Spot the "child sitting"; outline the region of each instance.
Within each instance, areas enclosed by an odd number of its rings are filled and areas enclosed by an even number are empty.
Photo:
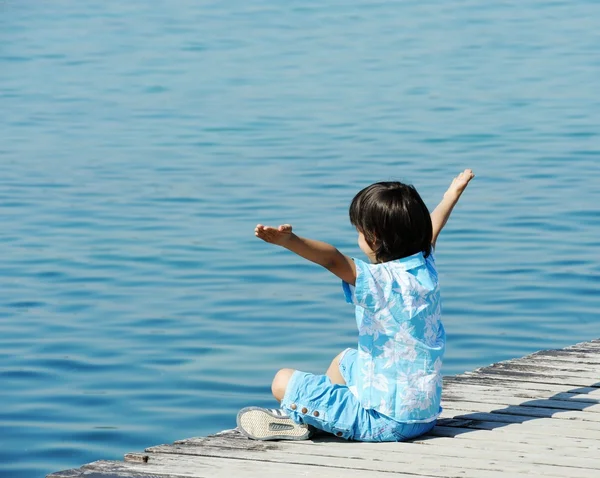
[[[359,337],[357,349],[346,349],[335,357],[325,375],[316,375],[286,368],[278,371],[272,383],[273,396],[280,402],[281,409],[245,408],[238,413],[237,424],[243,435],[260,440],[289,439],[308,439],[315,429],[346,439],[365,441],[400,441],[413,438],[432,430],[441,411],[442,361],[445,348],[445,332],[441,320],[440,294],[433,250],[438,236],[465,188],[474,175],[468,168],[456,177],[431,215],[414,187],[398,182],[379,182],[361,190],[350,204],[350,221],[358,231],[358,244],[371,263],[348,257],[329,244],[300,237],[294,234],[290,225],[275,227],[256,225],[255,235],[264,241],[284,247],[306,259],[324,267],[341,279],[346,301],[354,304]]]

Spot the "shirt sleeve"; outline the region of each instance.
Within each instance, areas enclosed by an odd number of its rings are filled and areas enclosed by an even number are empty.
[[[354,286],[342,280],[343,289],[345,296],[346,302],[351,303],[369,310],[378,310],[387,305],[389,292],[390,291],[386,291],[385,283],[382,279],[381,274],[377,265],[367,263],[359,259],[353,258],[356,268],[356,281]]]

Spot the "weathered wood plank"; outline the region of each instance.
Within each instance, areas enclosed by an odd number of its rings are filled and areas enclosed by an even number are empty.
[[[524,360],[534,362],[552,362],[572,364],[580,364],[593,366],[600,364],[600,360],[597,353],[587,352],[589,353],[580,353],[570,352],[566,350],[560,350],[558,351],[542,351],[514,360]]]
[[[532,364],[545,366],[568,367],[577,370],[584,370],[592,369],[600,363],[597,353],[583,354],[579,356],[581,358],[575,358],[573,354],[557,356],[555,355],[545,355],[541,353],[520,357],[498,362],[496,364]]]
[[[228,449],[220,447],[185,445],[162,445],[145,450],[149,453],[159,453],[226,457],[273,461],[290,462],[290,455],[301,455],[370,461],[374,460],[389,461],[414,465],[416,459],[424,460],[431,459],[446,461],[446,458],[460,458],[497,459],[505,462],[526,463],[579,468],[600,469],[600,457],[592,455],[585,449],[572,449],[572,454],[547,454],[548,449],[524,444],[519,449],[504,450],[496,448],[466,447],[456,441],[437,443],[433,446],[430,442],[413,442],[397,443],[393,446],[352,447],[345,443],[329,443],[325,446],[300,447],[288,442],[282,442],[261,451],[255,450]]]
[[[599,387],[599,377],[593,372],[586,373],[563,370],[559,370],[548,367],[542,368],[538,368],[531,366],[491,366],[484,369],[476,370],[472,372],[466,372],[465,375],[479,375],[483,376],[500,375],[515,377],[527,378],[533,381],[559,380],[562,385],[569,385],[572,383],[577,386]]]
[[[454,427],[436,427],[435,434],[430,434],[413,441],[400,444],[394,443],[372,443],[325,441],[306,442],[308,451],[302,452],[309,454],[315,449],[314,454],[324,454],[319,449],[323,448],[342,449],[346,453],[352,453],[363,450],[392,451],[402,450],[408,445],[417,444],[429,446],[439,444],[443,444],[461,447],[511,451],[528,451],[539,452],[551,450],[556,454],[562,456],[581,456],[588,457],[596,451],[600,451],[600,442],[591,440],[554,437],[549,441],[547,435],[523,433],[511,438],[511,442],[485,430],[469,429],[458,429]],[[282,442],[275,445],[264,445],[245,449],[241,444],[232,446],[228,443],[195,442],[191,438],[187,446],[244,449],[262,451],[273,449],[296,451],[302,448],[298,443],[289,444]],[[150,447],[145,452],[153,452],[156,447]]]
[[[538,424],[538,420],[530,422],[526,421],[522,422],[514,419],[508,415],[504,416],[484,413],[465,411],[456,410],[453,420],[457,420],[460,423],[471,422],[471,425],[463,427],[468,429],[487,430],[497,433],[504,433],[512,436],[518,433],[526,433],[548,437],[558,434],[573,439],[582,438],[588,440],[599,440],[598,434],[598,430],[583,429],[576,426],[568,427],[557,427],[550,423]],[[435,429],[430,433],[435,434]],[[569,422],[562,422],[566,424]]]
[[[536,355],[508,361],[508,363],[514,363],[534,366],[541,365],[552,368],[573,369],[582,370],[588,372],[592,372],[597,371],[600,366],[600,360],[595,361],[591,358],[586,358],[578,359],[565,356],[559,358],[540,355],[534,356]]]
[[[557,427],[553,422],[538,423],[540,420],[526,421],[521,421],[508,415],[504,415],[506,416],[457,410],[447,427],[454,428],[462,429],[456,433],[467,433],[462,430],[486,430],[509,435],[505,440],[517,434],[521,435],[525,433],[545,437],[554,436],[558,434],[567,438],[572,439],[598,440],[598,430],[582,429],[575,424],[574,426]],[[458,427],[452,426],[452,420],[463,425]],[[439,427],[435,427],[429,434],[436,434]],[[442,426],[446,425],[446,422],[442,422]],[[566,425],[570,422],[562,422]]]
[[[478,412],[492,413],[502,415],[508,415],[520,417],[541,418],[552,418],[556,420],[577,420],[583,428],[600,430],[600,415],[597,413],[590,413],[583,411],[575,411],[551,408],[545,408],[516,405],[510,405],[504,406],[496,404],[490,404],[483,402],[468,402],[444,400],[441,405],[444,408],[443,417],[448,417],[448,413],[456,409]]]
[[[507,462],[497,459],[470,458],[445,456],[443,460],[433,460],[430,453],[424,454],[412,453],[408,455],[400,453],[387,453],[384,459],[365,459],[354,455],[341,458],[329,456],[325,457],[310,455],[284,453],[280,454],[275,450],[271,450],[267,453],[259,454],[242,450],[235,450],[235,461],[250,462],[254,460],[264,463],[293,464],[317,467],[314,472],[329,468],[361,470],[369,472],[405,473],[441,477],[452,476],[457,466],[463,471],[471,471],[474,477],[483,470],[490,472],[498,472],[502,471],[522,474],[542,474],[548,476],[580,478],[583,468],[577,468],[534,463]],[[194,455],[167,455],[159,453],[149,453],[148,458],[148,464],[155,463],[162,464],[187,461],[190,465],[199,457]]]
[[[501,383],[503,382],[481,383],[479,381],[465,380],[461,382],[445,382],[444,389],[444,397],[458,393],[471,393],[475,395],[479,393],[491,393],[506,397],[516,397],[528,399],[547,399],[572,401],[582,403],[600,403],[600,388],[569,388],[544,384],[532,384],[520,382]]]
[[[451,426],[436,426],[431,433],[419,438],[417,442],[428,442],[432,439],[434,443],[441,437],[451,437],[460,446],[465,446],[463,441],[467,440],[467,446],[476,446],[482,444],[486,446],[491,446],[495,449],[502,449],[504,444],[519,443],[527,444],[544,449],[551,445],[556,449],[568,451],[570,447],[588,450],[600,450],[600,441],[591,439],[558,435],[561,430],[557,430],[555,435],[549,434],[548,430],[543,428],[529,430],[515,429],[520,424],[500,424],[503,428],[498,428],[499,422],[487,422],[472,420],[453,419],[440,421]],[[249,440],[217,437],[200,437],[177,441],[176,444],[197,446],[207,446],[224,448],[245,449],[262,451],[272,449],[285,442],[258,442]],[[391,442],[387,443],[373,443],[347,442],[334,437],[297,442],[290,445],[296,448],[304,446],[311,448],[316,447],[343,446],[345,450],[363,449],[394,450],[403,445]],[[469,445],[469,440],[473,440],[473,444]],[[465,427],[458,427],[459,423]]]
[[[83,476],[83,471],[80,469],[67,469],[69,470],[65,470],[53,473],[46,476],[46,478],[79,478]]]
[[[590,397],[600,399],[600,388],[590,387],[571,387],[563,385],[521,381],[520,380],[514,381],[510,380],[477,378],[470,376],[465,376],[456,381],[456,377],[451,377],[444,380],[444,394],[448,391],[453,391],[462,387],[468,387],[487,388],[505,391],[508,394],[513,391],[517,393],[533,391],[544,393],[543,397],[550,397],[557,393],[566,393],[578,395],[582,397]]]
[[[547,440],[543,439],[551,436],[548,432],[544,433],[536,432],[535,430],[523,432],[522,430],[516,431],[515,430],[509,431],[504,428],[498,429],[486,428],[486,424],[495,425],[497,424],[490,422],[480,422],[472,427],[450,427],[440,426],[436,427],[426,436],[420,438],[423,440],[434,440],[438,437],[444,437],[459,440],[491,440],[502,441],[500,440],[519,442],[519,438],[522,440],[533,443],[547,444]],[[569,446],[582,446],[588,448],[587,444],[591,441],[600,444],[599,442],[590,438],[584,438],[564,436],[564,440],[572,440]],[[560,446],[561,441],[557,441],[555,446]]]
[[[520,358],[522,359],[528,359],[537,360],[539,359],[574,362],[588,364],[595,364],[600,362],[598,350],[584,350],[580,349],[576,350],[564,349],[558,350],[543,350]],[[516,358],[512,360],[518,360],[519,358]]]
[[[535,364],[528,361],[516,362],[503,362],[497,363],[483,369],[478,369],[488,373],[494,371],[503,371],[513,373],[558,376],[563,376],[581,379],[588,379],[593,383],[597,383],[600,379],[598,372],[593,369],[581,369],[578,364],[571,367],[554,367],[546,363]]]
[[[455,457],[447,456],[439,460],[432,459],[432,455],[413,453],[409,456],[399,453],[387,453],[380,459],[366,459],[354,456],[341,458],[329,456],[323,457],[312,455],[308,456],[301,454],[279,453],[275,450],[261,454],[240,450],[228,450],[231,454],[228,458],[214,457],[200,457],[196,455],[171,455],[159,453],[151,453],[144,455],[148,457],[148,463],[142,464],[135,461],[132,465],[144,466],[153,465],[158,469],[162,468],[181,472],[195,467],[197,463],[202,464],[218,459],[222,459],[246,464],[253,463],[260,463],[271,466],[276,470],[278,466],[293,464],[311,467],[318,467],[318,474],[323,470],[339,469],[338,473],[347,469],[373,472],[404,473],[440,477],[454,476],[452,470],[459,466],[463,472],[472,471],[471,476],[475,476],[483,470],[490,472],[510,472],[512,477],[516,474],[542,474],[546,476],[580,478],[587,468],[577,468],[544,464],[507,462],[500,459],[490,459]]]
[[[580,434],[587,434],[588,430],[582,430],[574,424],[567,422],[562,422],[556,425],[552,419],[536,419],[528,423],[515,422],[513,418],[509,416],[498,416],[493,418],[513,420],[509,422],[488,421],[471,418],[444,418],[439,420],[437,426],[430,433],[418,439],[428,439],[438,436],[450,436],[462,439],[489,439],[504,442],[509,439],[516,441],[525,440],[547,444],[550,440],[558,446],[578,446],[593,447],[600,446],[600,442],[593,438],[596,434],[595,430],[589,431],[592,437],[580,437]],[[248,440],[236,430],[230,430],[223,433],[207,437],[195,437],[177,441],[175,444],[184,444],[203,445],[238,448],[273,446],[276,442],[264,442]],[[349,442],[332,436],[325,435],[312,440],[294,442],[294,446],[329,446],[329,444],[342,442],[345,447],[396,447],[396,442],[384,443]],[[488,417],[490,414],[479,413],[480,418]],[[548,431],[548,426],[557,426],[556,430]],[[508,436],[497,437],[497,434],[508,434]],[[445,429],[444,433],[438,432]]]
[[[466,402],[470,402],[514,406],[529,407],[569,411],[578,411],[588,413],[600,414],[600,401],[594,403],[590,401],[581,402],[565,400],[550,399],[544,398],[523,400],[523,398],[504,395],[500,395],[500,393],[487,393],[483,392],[473,393],[466,389],[446,393],[443,403]]]
[[[560,402],[568,402],[564,404],[566,409],[570,408],[569,404],[573,404],[575,410],[579,408],[583,410],[590,406],[600,405],[600,398],[593,398],[594,396],[590,394],[580,394],[565,392],[559,392],[552,395],[548,398],[548,392],[523,389],[519,391],[518,389],[508,390],[489,387],[472,388],[465,384],[464,388],[448,389],[444,399],[455,399],[458,397],[463,397],[465,401],[472,401],[478,398],[495,397],[500,400],[513,398],[517,402],[523,405],[528,405],[528,402],[539,400],[545,401],[550,400],[556,400]],[[560,404],[555,404],[550,408],[561,408]]]
[[[523,411],[523,407],[506,406],[476,402],[444,402],[444,408],[440,417],[441,419],[464,418],[505,423],[513,423],[520,424],[525,428],[533,427],[552,428],[558,428],[568,430],[586,430],[596,432],[600,430],[600,422],[591,420],[580,420],[576,417],[570,418],[562,416],[554,415],[547,409],[537,409],[532,407],[531,410]],[[578,412],[563,411],[563,414],[578,413]]]
[[[510,440],[503,440],[495,434],[490,435],[486,437],[482,435],[467,434],[452,437],[436,436],[431,435],[417,439],[412,443],[425,444],[428,446],[434,446],[447,444],[449,445],[477,449],[510,451],[516,453],[522,451],[531,451],[537,453],[550,453],[560,456],[577,457],[575,456],[591,457],[600,456],[600,442],[595,442],[587,440],[554,439],[558,437],[552,437],[552,441],[540,436],[532,436],[527,434],[511,437]],[[464,439],[470,435],[470,440]]]
[[[483,369],[479,371],[467,372],[462,375],[475,379],[479,378],[483,380],[497,380],[508,381],[529,382],[543,384],[554,384],[572,388],[581,387],[587,387],[600,388],[600,385],[597,385],[597,380],[584,379],[576,377],[560,375],[553,375],[519,372],[512,372],[504,370],[491,370]]]
[[[161,474],[135,471],[129,469],[120,462],[108,462],[104,465],[99,465],[99,468],[95,470],[84,470],[84,468],[67,470],[47,475],[47,478],[188,478],[189,475]],[[110,464],[107,463],[115,463],[115,467]]]
[[[352,478],[366,478],[363,470],[355,470],[347,467],[342,469],[285,463],[277,463],[261,461],[248,461],[236,459],[212,457],[192,457],[180,455],[172,456],[156,454],[146,463],[138,461],[125,462],[109,461],[98,461],[82,467],[83,473],[80,477],[91,478],[105,478],[133,476],[148,478],[180,478],[184,477],[199,478],[279,478],[283,477],[302,478],[315,474],[321,478],[338,478],[342,475]],[[367,478],[389,478],[389,474],[372,471]],[[415,476],[400,473],[399,477]],[[424,474],[423,477],[434,478]]]

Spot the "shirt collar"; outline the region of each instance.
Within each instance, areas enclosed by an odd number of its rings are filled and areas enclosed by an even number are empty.
[[[425,259],[422,252],[418,252],[418,253],[402,258],[396,260],[392,262],[401,264],[407,270],[409,270],[425,265]]]

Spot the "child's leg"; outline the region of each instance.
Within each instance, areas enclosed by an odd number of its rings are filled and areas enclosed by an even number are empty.
[[[285,439],[299,440],[309,438],[312,432],[312,427],[342,438],[364,441],[399,441],[406,440],[427,432],[434,426],[435,422],[424,424],[404,424],[363,407],[352,391],[355,386],[355,364],[357,353],[356,349],[348,349],[333,359],[331,368],[340,375],[347,385],[334,384],[328,375],[313,375],[290,369],[281,369],[275,376],[272,386],[273,394],[281,402],[281,409],[271,410],[255,407],[247,407],[239,412],[237,422],[241,432],[250,438],[262,440]]]
[[[327,377],[331,380],[332,384],[346,385],[346,381],[343,376],[340,370],[340,362],[345,353],[346,353],[347,349],[337,355],[332,361],[326,373]]]
[[[290,379],[296,370],[293,369],[285,368],[279,370],[276,374],[272,382],[271,390],[274,397],[280,402],[282,401],[284,396]]]
[[[327,375],[313,375],[295,370],[289,378],[286,391],[281,402],[281,408],[294,423],[304,426],[309,426],[341,438],[372,442],[383,441],[402,441],[416,437],[428,432],[435,426],[435,422],[410,424],[400,423],[371,409],[365,409],[349,387],[356,387],[354,368],[357,353],[356,349],[350,349],[339,355],[340,368],[339,373],[347,379],[347,385],[333,384]]]
[[[280,402],[281,402],[285,394],[289,381],[295,370],[289,368],[279,369],[272,382],[271,388],[273,396]],[[332,384],[342,385],[346,385],[346,381],[340,370],[340,362],[349,349],[346,349],[339,353],[332,361],[326,373],[327,377],[331,380]]]

